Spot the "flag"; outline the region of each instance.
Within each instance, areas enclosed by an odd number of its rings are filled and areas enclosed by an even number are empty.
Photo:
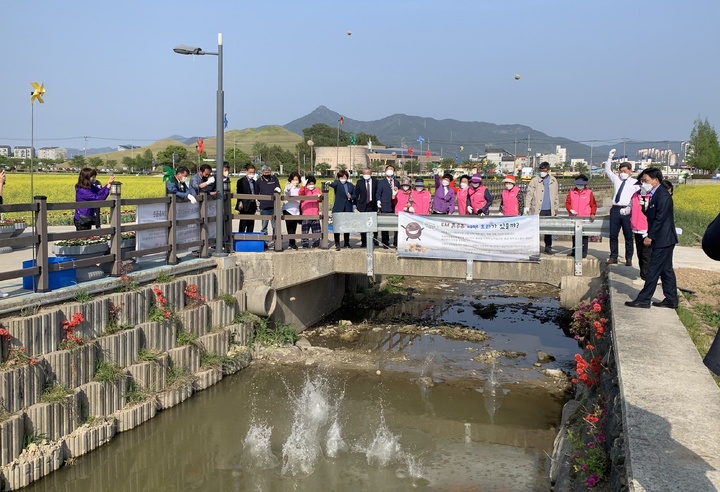
[[[417,140],[417,142],[421,143],[421,144],[425,141],[423,137],[421,136],[419,136]]]
[[[339,120],[339,124],[342,125],[344,124],[344,116],[340,116]]]
[[[203,139],[199,138],[198,138],[196,142],[197,142],[196,148],[198,154],[202,154],[204,151],[204,143]]]
[[[428,151],[425,151],[425,156],[430,157],[431,157],[431,153],[430,150],[426,150]]]
[[[461,153],[464,149],[464,146],[460,146],[460,151]]]
[[[410,146],[407,150],[408,155],[412,156],[413,154],[413,148],[411,147]]]
[[[456,163],[459,163],[459,158],[457,154],[455,154],[454,157]]]
[[[227,129],[228,125],[227,113],[225,113],[224,116],[224,129]]]

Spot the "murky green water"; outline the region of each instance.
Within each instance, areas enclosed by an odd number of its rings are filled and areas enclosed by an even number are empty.
[[[507,310],[500,307],[493,319],[482,319],[463,307],[477,297],[462,288],[454,293],[456,302],[443,311],[444,294],[433,301],[430,295],[420,299],[425,313],[437,311],[440,322],[449,316],[465,317],[464,325],[479,324],[494,337],[487,342],[448,341],[437,335],[417,335],[408,343],[393,343],[382,330],[369,331],[353,343],[365,353],[370,346],[383,371],[323,370],[298,366],[253,366],[169,410],[139,428],[115,437],[110,443],[26,489],[33,491],[165,491],[188,490],[219,491],[401,491],[406,490],[463,491],[542,491],[551,489],[545,473],[546,455],[551,450],[564,398],[538,385],[541,375],[533,365],[536,350],[541,347],[557,356],[556,367],[572,358],[574,342],[564,337],[554,321],[558,302],[552,299],[531,300],[534,312],[525,311],[523,302],[508,300]],[[493,365],[470,360],[475,353],[499,345],[528,352],[531,356],[502,360]],[[382,352],[406,352],[405,360],[382,358]]]

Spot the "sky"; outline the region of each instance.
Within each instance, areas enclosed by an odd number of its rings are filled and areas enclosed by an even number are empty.
[[[218,70],[216,56],[182,56],[171,49],[182,43],[217,52],[218,33],[223,33],[223,78],[228,130],[288,123],[323,105],[354,120],[375,120],[397,113],[441,119],[527,125],[546,134],[598,145],[625,138],[650,141],[687,140],[697,117],[720,128],[720,65],[716,60],[720,45],[720,3],[716,0],[555,1],[519,0],[394,0],[357,2],[280,0],[248,1],[124,0],[120,2],[27,0],[0,0],[3,14],[0,83],[0,145],[28,145],[33,134],[35,147],[52,146],[83,148],[86,135],[88,148],[133,144],[142,145],[176,134],[187,137],[215,135]],[[45,104],[29,105],[32,81],[45,82]]]

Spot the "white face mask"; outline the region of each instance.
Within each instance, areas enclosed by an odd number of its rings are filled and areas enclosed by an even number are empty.
[[[408,185],[402,185],[401,187],[404,191],[408,191],[410,188],[410,186]]]
[[[291,182],[292,186],[296,187],[299,183],[297,180],[294,180]]]
[[[344,184],[348,181],[345,179],[341,179],[339,180],[341,184]]]
[[[629,175],[629,174],[622,172],[624,173],[619,173],[619,177],[621,180],[625,180],[628,179]]]
[[[513,184],[507,183],[505,186],[505,187],[507,190],[511,190],[514,186]]]
[[[313,184],[308,184],[307,187],[308,190],[313,190],[315,189],[315,185]]]
[[[442,185],[446,187],[449,186],[450,182],[447,180],[443,180],[442,183]]]
[[[371,178],[371,175],[363,175],[363,179],[368,180],[372,179]]]
[[[229,172],[228,171],[224,171],[223,174],[224,177],[228,177],[229,176]]]
[[[579,190],[583,190],[585,187],[585,185],[576,185],[576,188]]]
[[[467,189],[469,184],[464,182],[460,184],[460,188],[463,189]]]
[[[480,183],[474,182],[472,182],[471,185],[473,188],[478,188],[480,185]]]
[[[385,171],[386,176],[390,177],[393,176],[394,172],[393,170],[389,169]]]
[[[541,178],[544,178],[548,176],[548,172],[543,171],[542,170],[539,174]]]
[[[416,191],[420,192],[424,190],[424,187],[422,187],[416,186],[415,189]]]
[[[643,182],[641,185],[641,187],[646,193],[651,191],[653,189],[653,185],[650,183]]]

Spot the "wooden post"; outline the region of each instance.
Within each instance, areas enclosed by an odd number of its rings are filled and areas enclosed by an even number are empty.
[[[122,273],[122,255],[121,246],[122,242],[121,223],[121,182],[112,182],[110,195],[113,203],[110,215],[110,225],[115,229],[111,239],[111,252],[114,256],[114,260],[111,273],[112,276],[120,276]]]
[[[274,249],[277,253],[282,251],[282,202],[280,193],[274,193],[274,207],[273,211],[274,223],[273,231],[274,241]]]
[[[168,243],[171,247],[171,249],[167,255],[167,264],[174,265],[178,263],[177,256],[177,227],[175,223],[177,219],[177,214],[176,210],[177,198],[175,194],[170,194],[171,199],[169,205],[167,216],[170,223],[168,231]]]
[[[223,219],[225,220],[224,231],[225,238],[224,239],[226,246],[225,251],[229,253],[233,252],[232,241],[233,230],[232,223],[232,211],[231,202],[232,204],[229,182],[227,188],[223,194],[223,201],[222,206]],[[226,186],[224,182],[222,186]]]
[[[200,193],[197,197],[199,204],[199,214],[202,221],[200,225],[200,239],[202,242],[200,253],[200,257],[205,258],[209,257],[209,216],[208,212],[209,204],[209,196],[205,193]],[[216,252],[218,249],[217,245],[220,244],[216,237]]]
[[[328,249],[328,245],[329,241],[328,239],[329,233],[328,229],[329,225],[329,193],[325,190],[322,195],[323,198],[322,203],[321,233],[320,248],[323,249]]]
[[[35,218],[35,235],[36,261],[36,266],[40,267],[40,272],[37,278],[37,283],[33,282],[35,292],[49,292],[49,286],[48,256],[49,256],[47,209],[47,196],[34,196],[35,204],[37,208],[37,212]]]

